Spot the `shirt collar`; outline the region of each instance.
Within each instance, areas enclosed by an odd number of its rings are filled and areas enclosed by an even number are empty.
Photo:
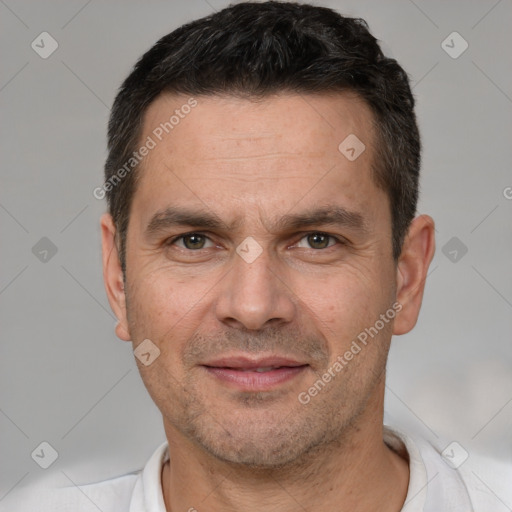
[[[412,439],[404,433],[388,426],[384,426],[384,441],[389,447],[400,455],[408,457],[409,467],[409,480],[407,496],[401,512],[413,512],[422,511],[425,504],[427,492],[427,472],[418,448]],[[164,441],[155,451],[144,467],[143,471],[139,474],[133,489],[129,512],[166,512],[161,481],[162,467],[169,458],[169,451],[168,442]]]

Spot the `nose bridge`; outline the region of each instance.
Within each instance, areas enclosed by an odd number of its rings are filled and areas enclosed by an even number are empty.
[[[237,249],[237,254],[234,255],[230,271],[221,285],[216,308],[216,313],[219,321],[242,324],[246,329],[260,329],[270,320],[288,322],[293,317],[294,305],[291,299],[291,293],[278,276],[279,272],[275,260],[272,256],[268,247],[264,247],[251,239],[246,239]]]

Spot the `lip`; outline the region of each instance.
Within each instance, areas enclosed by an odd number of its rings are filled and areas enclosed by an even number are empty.
[[[225,357],[204,363],[202,366],[226,368],[231,368],[239,370],[248,370],[265,367],[297,367],[307,364],[293,359],[275,355],[271,355],[269,356],[252,358],[245,356],[239,356]]]
[[[271,356],[252,358],[245,356],[223,357],[202,365],[207,371],[212,376],[217,380],[237,389],[245,391],[269,391],[292,380],[304,372],[309,366],[308,364],[284,357],[273,355]],[[255,371],[259,368],[274,368],[263,372]]]

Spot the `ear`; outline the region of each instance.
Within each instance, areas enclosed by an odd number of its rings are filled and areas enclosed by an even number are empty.
[[[126,310],[126,298],[125,294],[122,269],[119,259],[117,246],[115,240],[116,229],[112,218],[110,214],[106,213],[102,215],[100,222],[101,227],[103,275],[106,292],[111,307],[119,322],[115,329],[116,335],[121,339],[129,342],[131,338],[129,333]]]
[[[435,253],[435,228],[433,219],[427,215],[420,215],[413,220],[408,230],[397,265],[397,301],[401,304],[402,308],[394,320],[393,334],[398,335],[404,334],[412,330],[417,321],[422,301],[426,278],[429,266]]]

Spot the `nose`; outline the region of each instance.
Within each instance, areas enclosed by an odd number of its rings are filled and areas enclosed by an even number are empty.
[[[284,274],[277,262],[272,258],[267,249],[263,249],[262,253],[253,261],[249,263],[237,254],[233,257],[232,267],[219,284],[218,291],[218,296],[215,307],[218,320],[232,327],[259,330],[270,324],[275,325],[292,321],[296,310],[296,301]]]

